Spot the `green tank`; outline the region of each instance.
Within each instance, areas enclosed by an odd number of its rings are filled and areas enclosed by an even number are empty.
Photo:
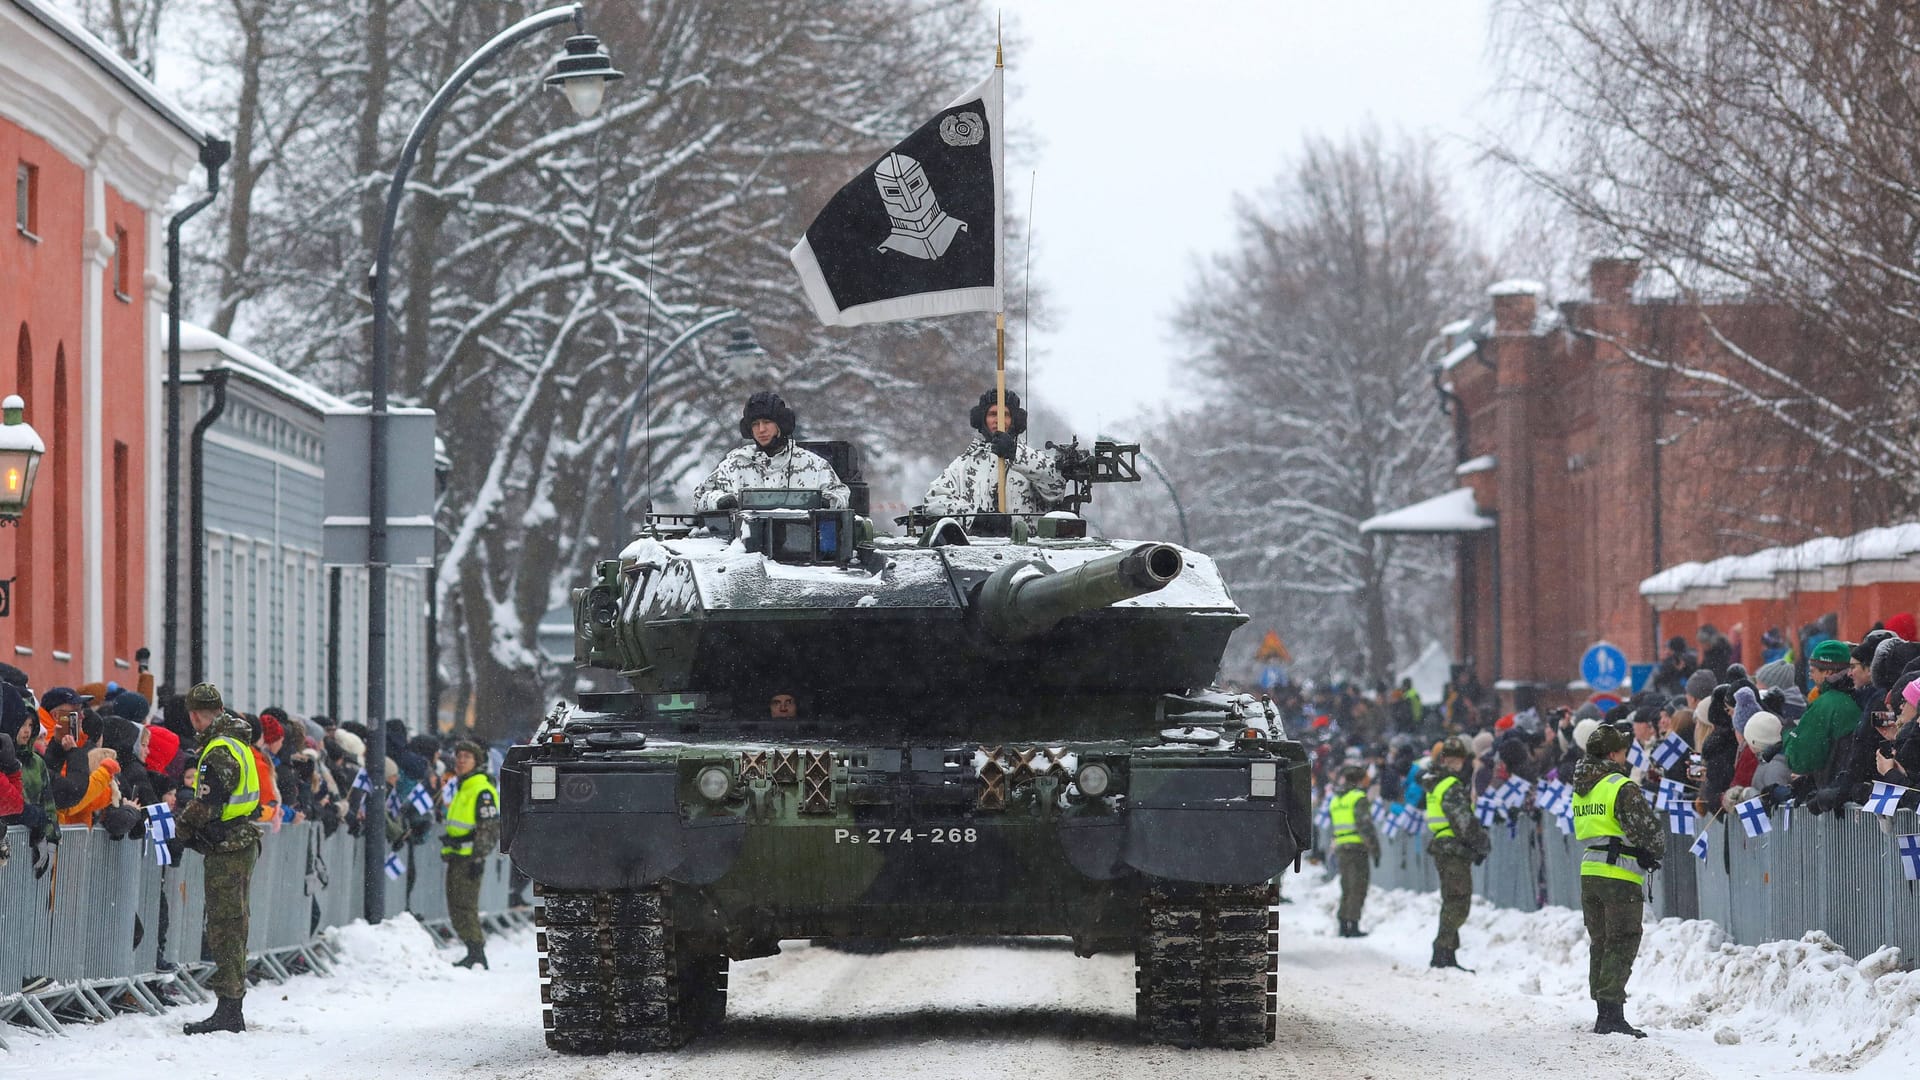
[[[744,509],[721,515],[657,517],[575,597],[577,662],[618,672],[632,688],[557,705],[502,769],[503,848],[536,886],[546,1039],[551,1049],[577,1053],[677,1048],[722,1022],[729,962],[774,954],[783,939],[884,941],[934,935],[1042,936],[1068,939],[1081,956],[1121,950],[1135,956],[1137,1021],[1145,1039],[1186,1046],[1256,1047],[1273,1039],[1273,880],[1310,842],[1308,761],[1266,700],[1209,689],[1230,634],[1245,621],[1208,557],[1168,544],[1099,539],[1080,517],[909,519],[905,536],[878,535],[857,511],[811,508],[790,493],[750,493]],[[1130,478],[1133,445],[1059,448],[1083,504],[1093,480]]]

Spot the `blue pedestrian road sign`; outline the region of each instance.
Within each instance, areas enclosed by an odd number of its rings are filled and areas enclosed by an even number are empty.
[[[1626,682],[1629,672],[1629,665],[1623,652],[1612,644],[1602,641],[1590,646],[1583,655],[1581,662],[1581,674],[1584,681],[1594,690],[1603,692],[1617,689]]]

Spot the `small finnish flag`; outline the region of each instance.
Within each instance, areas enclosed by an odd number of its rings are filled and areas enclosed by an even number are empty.
[[[1648,759],[1645,751],[1637,741],[1630,743],[1628,751],[1627,762],[1630,767],[1637,770],[1646,767]]]
[[[372,789],[371,781],[366,771],[363,767],[357,773],[351,785],[353,789],[369,793]]]
[[[1668,778],[1663,778],[1660,785],[1660,789],[1666,806],[1670,807],[1677,802],[1689,802],[1684,786],[1679,781]]]
[[[1524,805],[1533,788],[1532,782],[1520,777],[1514,777],[1509,779],[1503,789],[1502,804],[1508,808],[1518,809]]]
[[[1906,879],[1910,881],[1920,880],[1920,834],[1904,834],[1896,837],[1897,850]]]
[[[389,817],[397,817],[401,816],[402,806],[397,792],[389,790],[386,801],[386,808]]]
[[[1872,786],[1872,791],[1865,805],[1866,809],[1876,814],[1891,817],[1897,810],[1900,799],[1908,792],[1907,788],[1882,781],[1875,781]]]
[[[1550,812],[1557,816],[1565,816],[1571,819],[1571,813],[1573,794],[1571,786],[1563,782],[1556,782],[1550,799],[1547,805]]]
[[[1498,808],[1490,796],[1484,795],[1476,801],[1477,817],[1483,827],[1491,827],[1497,819]]]
[[[1371,815],[1377,827],[1385,824],[1388,816],[1388,812],[1386,806],[1380,803],[1375,803],[1372,808]]]
[[[1573,835],[1575,828],[1570,802],[1555,817],[1556,823],[1564,835]]]
[[[386,873],[389,878],[398,879],[404,876],[406,868],[398,852],[394,852],[389,855],[384,864]]]
[[[1688,752],[1687,745],[1679,735],[1671,733],[1653,746],[1652,753],[1653,762],[1663,771],[1669,771],[1683,759]]]
[[[147,825],[148,833],[157,843],[164,844],[177,836],[175,815],[165,803],[155,803],[146,808],[148,821]]]
[[[1670,833],[1677,835],[1695,835],[1697,828],[1697,815],[1692,804],[1683,799],[1668,802],[1666,809],[1669,820]]]
[[[1703,829],[1699,833],[1689,850],[1699,861],[1703,862],[1707,860],[1709,845],[1708,838],[1710,834],[1708,830]]]
[[[1757,796],[1738,804],[1734,808],[1741,821],[1746,834],[1750,839],[1771,832],[1772,825],[1763,797]]]
[[[1323,804],[1315,813],[1314,817],[1315,823],[1324,828],[1331,826],[1331,816],[1329,808]]]
[[[422,783],[415,786],[409,798],[409,802],[418,813],[429,816],[433,810],[434,803],[426,785]]]
[[[1401,806],[1399,814],[1404,832],[1418,833],[1424,820],[1409,807]]]

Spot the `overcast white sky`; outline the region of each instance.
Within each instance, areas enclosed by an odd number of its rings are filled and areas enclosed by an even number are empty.
[[[1010,162],[1010,185],[1024,214],[1030,170],[1036,170],[1034,276],[1050,291],[1054,328],[1032,336],[1035,353],[1044,355],[1032,388],[1083,434],[1125,418],[1177,391],[1179,346],[1169,334],[1169,315],[1186,289],[1195,260],[1230,244],[1232,198],[1270,185],[1307,135],[1337,136],[1372,119],[1384,129],[1470,135],[1491,84],[1483,60],[1488,0],[1004,0],[1000,6],[1026,39],[1025,51],[1008,56],[1007,130],[1037,144],[1037,160]],[[1009,327],[1009,370],[1018,362],[1019,332]],[[1018,289],[1021,267],[1013,266],[1009,284]]]

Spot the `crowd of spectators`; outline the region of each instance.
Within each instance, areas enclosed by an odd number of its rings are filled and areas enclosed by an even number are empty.
[[[1832,615],[1800,630],[1797,650],[1788,647],[1781,631],[1772,628],[1762,636],[1762,664],[1751,673],[1737,661],[1741,643],[1709,625],[1700,628],[1697,651],[1683,638],[1672,639],[1644,690],[1622,701],[1596,700],[1578,706],[1542,708],[1520,693],[1519,709],[1496,717],[1469,670],[1455,669],[1444,709],[1397,707],[1409,690],[1277,695],[1291,728],[1312,750],[1316,795],[1323,797],[1345,765],[1365,764],[1376,801],[1424,813],[1422,779],[1441,738],[1458,735],[1473,750],[1475,797],[1518,777],[1532,783],[1571,779],[1585,737],[1603,723],[1629,732],[1637,748],[1631,778],[1652,794],[1666,781],[1679,782],[1701,820],[1730,813],[1736,805],[1760,797],[1769,809],[1786,804],[1819,814],[1869,802],[1877,782],[1903,788],[1898,806],[1920,808],[1920,630],[1911,613],[1891,616],[1855,643],[1837,639]],[[1687,752],[1663,770],[1654,749],[1670,735],[1679,735]]]
[[[194,767],[201,749],[182,697],[169,695],[157,711],[145,692],[111,683],[49,688],[38,695],[21,669],[0,663],[0,864],[15,856],[30,858],[37,877],[54,865],[62,826],[86,826],[116,840],[144,837],[147,808],[162,803],[173,809],[193,798]],[[312,821],[330,835],[344,827],[358,836],[365,822],[365,796],[371,785],[362,778],[370,732],[362,725],[321,716],[297,719],[276,705],[239,714],[250,726],[261,788],[258,818],[264,825]],[[434,734],[409,734],[404,721],[387,723],[384,776],[389,792],[387,829],[390,844],[426,840],[442,804],[441,789],[452,777],[452,752]],[[24,826],[30,851],[15,854],[6,845],[6,826]]]

